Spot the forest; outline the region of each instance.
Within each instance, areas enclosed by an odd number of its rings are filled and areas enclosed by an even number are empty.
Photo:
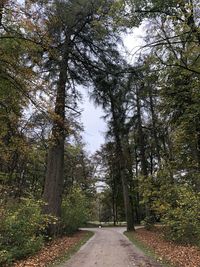
[[[127,231],[135,231],[135,225],[141,224],[149,230],[156,224],[163,225],[166,238],[178,244],[186,244],[200,246],[200,29],[200,8],[198,0],[50,0],[0,0],[0,245],[0,264],[9,264],[37,252],[50,239],[76,232],[78,228],[92,221],[111,222],[115,225],[126,221]],[[88,153],[83,137],[84,129],[81,119],[81,104],[83,100],[83,90],[93,104],[102,109],[107,127],[104,144],[93,154]],[[142,25],[146,33],[142,44],[133,54],[127,53],[123,37]]]

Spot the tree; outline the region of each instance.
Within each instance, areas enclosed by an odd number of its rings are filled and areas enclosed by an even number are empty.
[[[126,91],[123,86],[123,82],[120,82],[120,79],[124,80],[123,74],[120,74],[122,68],[117,65],[115,65],[107,60],[107,73],[99,73],[95,81],[96,90],[93,92],[92,97],[97,104],[101,104],[107,115],[111,117],[109,124],[109,132],[113,138],[115,144],[115,148],[116,160],[118,168],[120,178],[122,182],[123,195],[124,199],[124,204],[126,216],[127,224],[127,231],[134,229],[134,223],[132,202],[131,198],[130,189],[130,182],[132,179],[132,172],[130,167],[129,169],[129,162],[127,152],[127,147],[128,133],[126,127],[126,111],[124,108],[124,104],[126,100]],[[115,52],[115,56],[118,54]],[[123,64],[123,61],[120,63]]]
[[[31,95],[35,89],[34,84],[36,77],[36,73],[30,64],[30,61],[33,55],[37,50],[37,46],[35,43],[27,41],[25,37],[29,28],[28,25],[23,24],[22,18],[24,13],[23,13],[18,4],[11,5],[10,1],[2,1],[2,10],[0,34],[0,87],[0,118],[1,124],[0,143],[1,173],[5,184],[11,186],[9,192],[13,192],[14,197],[20,197],[22,189],[18,187],[23,183],[27,160],[27,154],[29,154],[28,142],[26,136],[27,125],[24,111],[30,103]],[[8,5],[13,6],[8,11]],[[13,16],[13,14],[18,14],[19,16]]]
[[[50,76],[53,77],[52,82],[52,87],[55,82],[56,97],[55,98],[55,108],[53,116],[51,141],[49,143],[49,147],[46,176],[44,190],[44,200],[47,204],[44,208],[44,212],[55,216],[60,217],[61,213],[61,207],[63,180],[64,156],[64,147],[65,137],[69,130],[66,126],[65,110],[67,103],[67,98],[70,94],[70,90],[75,91],[74,83],[84,83],[88,81],[95,69],[99,69],[97,59],[104,50],[105,55],[112,42],[109,36],[115,35],[111,33],[111,28],[105,24],[109,21],[108,12],[112,2],[102,1],[91,2],[86,0],[80,1],[54,1],[46,7],[46,11],[48,32],[52,45],[48,53],[48,62],[47,67],[51,66]],[[101,47],[98,45],[101,39]]]
[[[103,200],[101,200],[101,203],[103,206],[102,201],[103,201],[107,210],[107,220],[113,221],[114,226],[118,222],[125,219],[125,213],[123,212],[124,208],[123,201],[122,184],[119,170],[118,161],[118,156],[116,153],[115,142],[111,141],[103,145],[100,150],[96,152],[93,160],[98,162],[97,172],[98,182],[104,183],[104,188],[103,192],[106,191],[105,194],[102,194]],[[108,136],[109,139],[112,136]],[[105,208],[100,208],[102,210]]]

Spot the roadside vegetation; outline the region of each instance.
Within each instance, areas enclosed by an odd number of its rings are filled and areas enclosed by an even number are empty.
[[[163,228],[159,226],[151,229],[152,230],[140,229],[136,230],[136,232],[126,232],[125,235],[138,247],[147,255],[154,259],[163,264],[163,266],[170,267],[191,267],[198,266],[200,261],[200,256],[199,247],[197,246],[178,244],[166,239],[164,236]]]
[[[74,235],[57,238],[53,240],[48,242],[40,251],[36,253],[32,256],[22,260],[18,261],[13,264],[13,267],[33,266],[48,267],[58,266],[63,263],[67,260],[75,253],[79,250],[81,246],[87,242],[89,238],[91,238],[93,234],[92,232],[80,231],[74,234]]]
[[[66,253],[69,254],[68,249],[71,251],[71,247],[75,247],[91,236],[90,233],[81,233],[73,238],[73,234],[77,232],[78,228],[84,224],[89,217],[88,212],[88,208],[85,197],[77,187],[70,193],[68,195],[63,202],[60,232],[55,237],[50,236],[47,230],[49,224],[57,225],[57,218],[52,216],[42,214],[42,207],[43,203],[29,198],[20,199],[19,203],[15,203],[4,205],[4,209],[1,214],[0,223],[0,264],[11,264],[15,261],[31,256],[38,252],[42,255],[41,262],[40,261],[40,257],[38,264],[46,264],[61,256]],[[38,261],[37,256],[30,260],[30,263]],[[50,241],[55,238],[55,244]],[[51,247],[51,242],[52,244],[52,248],[49,249],[49,245]],[[64,236],[63,239],[59,236]],[[68,237],[67,236],[72,236],[72,238]]]

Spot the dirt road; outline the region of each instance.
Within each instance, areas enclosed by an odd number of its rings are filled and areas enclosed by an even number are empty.
[[[100,228],[102,229],[95,228],[87,229],[95,232],[95,235],[68,261],[64,264],[61,265],[61,267],[162,267],[158,263],[154,262],[148,258],[138,249],[122,234],[125,230],[125,228]]]

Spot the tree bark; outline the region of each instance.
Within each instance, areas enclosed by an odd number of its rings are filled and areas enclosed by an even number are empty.
[[[134,221],[133,212],[131,204],[131,201],[127,176],[128,169],[127,171],[126,166],[124,159],[122,144],[120,136],[120,128],[121,128],[119,124],[118,119],[115,108],[114,100],[112,96],[110,96],[111,105],[111,109],[113,120],[113,127],[116,145],[116,154],[118,161],[119,168],[120,172],[120,176],[122,183],[123,194],[125,211],[127,224],[127,231],[135,230],[134,227]]]
[[[44,187],[43,198],[45,202],[44,213],[49,214],[55,216],[59,218],[61,215],[61,205],[62,199],[64,166],[64,152],[65,130],[65,97],[65,93],[67,78],[67,72],[68,68],[67,63],[67,55],[66,52],[60,64],[60,72],[58,81],[57,86],[57,93],[55,105],[55,117],[53,120],[52,137],[50,141],[49,149],[47,159],[47,166],[45,182]],[[58,226],[51,225],[49,231],[50,229],[50,234],[57,234]]]
[[[146,157],[145,148],[145,140],[142,125],[141,108],[140,98],[139,94],[139,90],[137,86],[136,87],[136,105],[137,109],[138,125],[139,143],[140,151],[141,169],[141,173],[146,179],[148,176],[148,165]],[[147,202],[145,206],[145,211],[147,219],[150,215],[150,212],[149,203]]]
[[[136,89],[136,101],[137,111],[138,125],[139,143],[140,150],[141,168],[141,174],[144,176],[148,176],[148,172],[147,161],[145,153],[145,140],[142,126],[141,109],[140,101],[139,96],[139,92],[137,87]]]
[[[152,93],[152,88],[149,88],[149,94],[150,106],[152,122],[152,126],[153,130],[152,128],[155,144],[156,152],[158,161],[158,165],[160,166],[161,160],[160,152],[159,141],[157,131],[157,119],[154,108],[154,105]]]

